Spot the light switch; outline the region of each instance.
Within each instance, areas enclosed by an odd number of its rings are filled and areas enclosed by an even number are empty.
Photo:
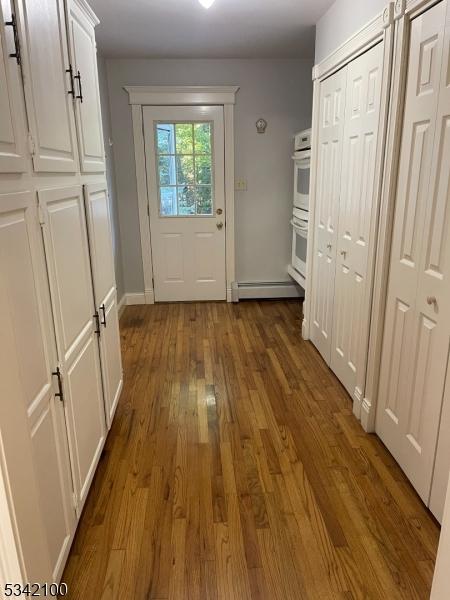
[[[243,179],[236,179],[235,186],[235,191],[238,191],[243,192],[247,191],[247,180]]]

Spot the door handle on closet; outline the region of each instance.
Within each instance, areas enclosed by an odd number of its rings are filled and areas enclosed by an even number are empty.
[[[96,328],[94,332],[100,337],[100,321],[99,314],[97,311],[93,316],[93,317],[96,321]]]
[[[68,94],[75,98],[74,82],[73,69],[72,65],[70,63],[68,69],[66,69],[66,73],[68,73],[70,78],[70,89],[68,92]]]
[[[59,392],[55,393],[55,397],[58,397],[62,403],[64,400],[64,396],[63,392],[62,383],[61,372],[59,366],[58,368],[57,366],[56,371],[52,372],[52,376],[56,376],[57,378],[58,384],[58,388]]]
[[[106,319],[106,309],[105,304],[103,304],[100,306],[100,310],[101,310],[103,314],[103,319],[102,317],[101,323],[105,328],[107,324]]]
[[[332,244],[330,243],[327,244],[327,249],[331,250],[332,248]]]
[[[437,306],[437,298],[433,296],[428,296],[427,299],[427,303],[428,305],[432,305]]]
[[[78,70],[76,75],[74,77],[78,82],[78,84],[79,94],[75,96],[75,98],[80,99],[81,103],[83,103],[82,84],[80,71]]]
[[[22,64],[21,63],[20,42],[18,30],[16,18],[14,14],[11,15],[11,20],[5,22],[5,26],[13,27],[13,33],[15,49],[15,52],[9,54],[9,58],[15,58],[18,65]]]

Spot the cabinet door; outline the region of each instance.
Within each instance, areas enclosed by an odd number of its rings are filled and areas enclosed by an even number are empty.
[[[383,54],[383,45],[379,44],[348,64],[343,153],[337,246],[336,273],[333,318],[333,332],[330,365],[353,399],[354,394],[361,396],[363,389],[356,390],[357,378],[360,386],[364,378],[368,343],[365,327],[369,318],[372,283],[372,273],[368,273],[369,250],[374,246],[374,223],[376,219],[377,189],[375,174],[380,109]]]
[[[81,172],[105,172],[105,165],[99,91],[95,37],[93,24],[86,14],[74,0],[68,1],[69,13],[68,17],[71,60],[73,64],[76,81],[76,100],[75,104]]]
[[[53,580],[58,581],[68,553],[75,528],[75,513],[72,496],[72,484],[63,404],[54,394],[58,389],[52,373],[56,368],[57,362],[42,243],[35,196],[26,192],[0,197],[0,276],[9,301],[7,309],[3,308],[2,316],[7,318],[14,331],[14,347],[9,347],[9,352],[17,357],[22,394],[15,402],[22,402],[29,423],[26,431],[13,430],[16,436],[30,436],[43,524],[47,540]]]
[[[11,7],[11,0],[0,0],[0,7],[0,172],[26,172],[26,144],[27,134],[24,109],[24,104],[20,68],[15,56],[9,56],[15,53],[15,43],[13,23],[14,16]]]
[[[101,318],[101,331],[100,338],[101,360],[107,422],[110,427],[122,387],[122,370],[120,340],[117,308],[110,212],[106,183],[102,184],[86,185],[84,190],[88,228],[91,263],[96,306]]]
[[[69,69],[66,26],[63,0],[17,0],[23,41],[22,58],[24,73],[24,83],[27,113],[33,140],[33,162],[35,171],[72,173],[78,171],[76,149],[72,86]]]
[[[60,366],[64,392],[64,399],[78,515],[82,509],[105,441],[105,420],[97,338],[97,322],[94,316],[93,295],[82,188],[76,185],[70,188],[46,190],[39,193],[39,197],[53,309]]]
[[[315,214],[311,314],[311,339],[327,362],[330,362],[336,257],[336,248],[339,211],[339,194],[340,188],[344,123],[347,69],[345,68],[323,82],[321,86],[318,141],[317,186]]]
[[[405,472],[424,501],[428,504],[443,396],[450,336],[450,315],[448,309],[450,298],[450,237],[449,233],[450,213],[449,181],[450,163],[450,124],[448,86],[448,46],[443,60],[446,3],[439,3],[412,21],[411,29],[408,74],[391,258],[376,427],[378,433]]]

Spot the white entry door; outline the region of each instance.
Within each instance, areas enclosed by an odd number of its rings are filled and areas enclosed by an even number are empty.
[[[224,185],[224,120],[223,107],[213,106],[184,107],[167,107],[144,107],[143,112],[153,268],[155,301],[226,300],[225,235],[226,219]]]
[[[415,19],[411,28],[409,62],[393,237],[384,336],[376,430],[407,475],[425,503],[429,503],[430,491],[447,369],[450,337],[450,237],[449,233],[450,213],[449,183],[450,143],[448,76],[450,27],[445,25],[447,3],[441,2]]]

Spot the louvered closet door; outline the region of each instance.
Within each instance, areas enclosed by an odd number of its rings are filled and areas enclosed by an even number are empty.
[[[405,472],[424,501],[428,503],[448,359],[450,334],[450,233],[449,181],[450,165],[450,140],[449,63],[448,42],[443,56],[446,3],[442,2],[415,19],[412,23],[404,120],[390,271],[377,419],[377,431]]]
[[[336,249],[339,212],[339,203],[344,125],[347,67],[325,80],[321,85],[318,144],[318,158],[317,171],[318,175],[315,216],[315,226],[311,309],[312,313],[311,339],[328,363],[330,362],[336,259]]]
[[[0,172],[25,172],[27,167],[26,158],[26,139],[27,135],[20,67],[16,58],[10,55],[15,53],[16,47],[12,22],[14,17],[11,8],[11,0],[1,0],[0,5]],[[11,25],[2,25],[9,22]]]
[[[8,348],[12,356],[16,355],[23,396],[15,398],[15,402],[23,402],[28,419],[28,430],[15,430],[17,441],[17,453],[24,442],[18,438],[30,435],[35,472],[40,498],[40,508],[47,541],[53,581],[59,580],[70,546],[71,539],[75,528],[75,513],[72,496],[72,486],[68,447],[63,405],[55,395],[58,388],[52,374],[56,368],[57,362],[42,243],[35,196],[27,192],[0,196],[0,278],[8,299],[8,308],[3,307],[2,318],[6,318],[14,330],[15,345]]]
[[[78,140],[81,168],[81,172],[105,172],[105,165],[98,77],[96,47],[94,28],[92,24],[87,18],[85,14],[73,0],[68,0],[68,17],[71,61],[74,69],[76,96],[75,104]]]
[[[380,109],[383,54],[383,44],[379,44],[348,64],[340,203],[337,245],[335,290],[333,316],[333,334],[330,366],[353,398],[357,382],[357,374],[363,381],[367,351],[366,333],[370,310],[370,299],[372,284],[372,273],[367,272],[369,248],[374,244],[372,228],[375,217],[376,195],[375,169]]]
[[[80,514],[105,441],[105,417],[103,404],[101,374],[100,369],[92,286],[83,197],[81,185],[68,188],[39,191],[39,197],[54,317],[56,328],[56,336],[64,390],[64,400],[78,513]]]
[[[84,191],[88,224],[89,242],[96,308],[100,315],[101,324],[100,331],[100,343],[102,372],[106,414],[108,426],[110,426],[116,409],[122,387],[123,381],[120,340],[117,303],[112,242],[111,221],[106,183],[86,185]]]
[[[27,113],[34,144],[33,159],[35,171],[75,173],[78,169],[78,161],[76,151],[76,136],[70,74],[68,73],[69,63],[64,5],[63,0],[16,0],[19,8],[18,14],[20,18],[23,44],[22,55]]]

